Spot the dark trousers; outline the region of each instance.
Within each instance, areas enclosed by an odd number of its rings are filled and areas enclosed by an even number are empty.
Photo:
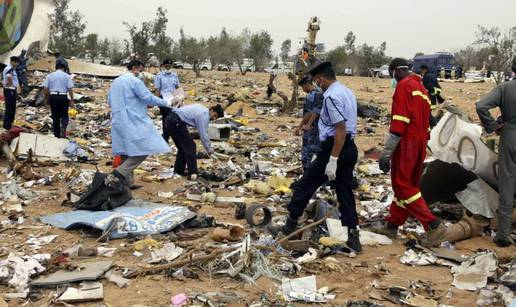
[[[3,124],[3,128],[7,130],[11,129],[13,123],[15,119],[16,107],[16,90],[12,89],[4,89],[3,94],[4,92],[5,104],[5,111]]]
[[[166,123],[166,119],[171,110],[170,108],[166,107],[159,107],[160,113],[162,117],[162,127],[163,131],[162,135],[166,142],[168,143],[170,137],[171,136],[167,134],[165,127]]]
[[[337,176],[333,183],[336,190],[342,225],[347,226],[351,229],[356,229],[358,222],[355,200],[352,189],[354,185],[353,172],[355,165],[357,161],[358,151],[353,139],[348,135],[344,146],[337,163]],[[321,143],[321,150],[305,172],[300,180],[293,184],[294,191],[290,202],[287,207],[291,218],[297,220],[303,213],[309,201],[318,188],[328,180],[325,171],[333,147],[334,139],[331,138]]]
[[[189,133],[186,125],[175,112],[171,111],[166,118],[165,126],[167,135],[171,136],[178,150],[174,166],[175,173],[182,175],[186,175],[185,170],[186,166],[188,169],[188,174],[190,175],[198,173],[196,151],[196,145]]]
[[[66,137],[66,130],[68,125],[69,119],[68,113],[69,105],[69,101],[66,95],[50,95],[49,100],[51,111],[51,115],[53,122],[53,130],[54,136],[58,138],[62,138]]]

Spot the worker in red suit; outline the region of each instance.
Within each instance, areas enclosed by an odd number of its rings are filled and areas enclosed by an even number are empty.
[[[406,59],[396,58],[390,63],[389,70],[392,77],[396,79],[397,84],[393,98],[392,109],[392,114],[389,137],[379,161],[380,169],[386,173],[390,170],[392,160],[391,182],[396,197],[389,209],[389,214],[383,227],[374,229],[375,232],[384,234],[392,238],[397,237],[398,227],[404,225],[407,219],[411,216],[417,219],[423,226],[427,232],[427,237],[421,242],[429,247],[439,245],[446,231],[446,227],[430,211],[420,191],[419,184],[423,169],[430,129],[428,120],[431,109],[431,102],[419,76],[410,72]]]

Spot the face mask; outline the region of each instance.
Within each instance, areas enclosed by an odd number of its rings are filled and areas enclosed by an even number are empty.
[[[317,89],[318,88],[320,90],[322,90],[322,80],[319,79],[314,82]]]

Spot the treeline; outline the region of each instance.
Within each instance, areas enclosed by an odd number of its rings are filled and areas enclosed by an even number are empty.
[[[86,25],[78,11],[71,12],[69,6],[69,0],[58,0],[56,9],[52,17],[54,29],[51,35],[50,48],[54,50],[59,50],[64,56],[77,56],[86,55],[93,61],[100,57],[109,58],[112,64],[119,64],[126,58],[133,56],[146,62],[154,55],[160,60],[171,58],[176,61],[181,61],[193,65],[194,71],[198,72],[200,64],[207,60],[211,61],[211,66],[224,65],[228,67],[238,66],[243,73],[245,73],[244,64],[245,59],[251,59],[257,71],[263,70],[273,58],[272,46],[274,41],[267,31],[252,32],[248,29],[244,29],[239,35],[230,34],[224,27],[218,35],[207,38],[198,38],[188,35],[182,27],[179,32],[179,38],[176,42],[166,34],[168,25],[167,10],[161,7],[157,8],[155,19],[137,24],[124,23],[130,38],[124,40],[101,38],[95,33],[84,35]],[[290,50],[290,41],[284,41],[282,51],[288,54]]]
[[[205,38],[198,38],[188,35],[185,29],[180,28],[178,40],[174,40],[167,35],[168,20],[166,8],[158,7],[154,19],[136,24],[124,23],[130,38],[122,40],[115,38],[101,38],[95,33],[85,34],[86,25],[80,12],[70,10],[69,6],[70,0],[56,0],[56,10],[51,16],[53,24],[50,40],[50,49],[59,51],[65,56],[86,56],[93,61],[100,58],[108,58],[113,65],[121,64],[123,60],[133,56],[147,62],[154,56],[160,61],[166,58],[191,64],[197,73],[202,62],[209,61],[214,70],[219,64],[229,68],[238,67],[243,74],[246,72],[245,62],[252,62],[256,71],[262,71],[272,60],[295,61],[296,55],[291,53],[292,42],[288,40],[282,41],[280,55],[275,57],[272,50],[273,40],[269,32],[264,30],[255,32],[245,28],[240,34],[232,34],[224,28],[216,35]],[[457,63],[462,66],[464,71],[472,69],[484,69],[498,72],[495,77],[497,81],[509,68],[515,49],[516,27],[505,31],[499,28],[478,26],[476,33],[476,39],[471,45],[455,52]],[[391,58],[385,55],[386,41],[378,46],[356,43],[357,39],[354,33],[350,31],[344,38],[342,44],[326,53],[319,54],[318,57],[331,61],[339,74],[344,74],[347,68],[351,68],[354,75],[369,76],[372,68],[377,68],[390,62]]]
[[[463,67],[464,71],[473,70],[484,70],[492,72],[496,72],[493,75],[497,83],[501,82],[505,74],[510,74],[511,70],[511,63],[516,51],[516,27],[504,30],[498,27],[487,27],[479,25],[475,34],[476,38],[474,42],[469,46],[460,50],[455,53],[455,57],[458,63]]]
[[[328,52],[327,59],[332,62],[338,74],[344,74],[346,68],[351,68],[354,75],[366,76],[370,76],[370,69],[379,67],[390,62],[391,58],[385,55],[386,47],[386,42],[384,42],[377,47],[364,43],[356,47],[356,35],[351,31],[349,31],[344,39],[344,44],[343,44]]]
[[[123,23],[130,37],[126,40],[102,38],[96,33],[84,34],[86,25],[80,12],[71,10],[69,6],[70,0],[57,0],[57,8],[51,17],[53,22],[53,30],[51,34],[50,45],[51,50],[59,50],[64,56],[88,57],[93,62],[101,58],[108,58],[113,65],[121,64],[123,60],[132,56],[145,61],[150,60],[153,54],[161,61],[166,58],[191,64],[198,73],[201,62],[210,61],[212,69],[222,64],[226,67],[238,67],[243,74],[247,71],[243,64],[247,59],[251,60],[256,71],[263,71],[271,61],[295,61],[295,55],[291,54],[292,42],[288,39],[282,42],[279,56],[275,57],[272,50],[273,40],[269,32],[264,30],[253,32],[249,29],[244,29],[240,34],[232,34],[224,28],[216,35],[205,38],[198,38],[188,35],[182,27],[179,32],[179,38],[176,42],[166,34],[168,25],[167,10],[161,7],[157,9],[154,19],[137,24]],[[344,40],[344,44],[320,56],[333,62],[338,74],[343,74],[346,67],[352,68],[355,74],[368,75],[369,68],[378,67],[388,62],[389,58],[385,56],[386,42],[382,43],[379,47],[370,46],[366,44],[355,46],[356,36],[350,31]]]

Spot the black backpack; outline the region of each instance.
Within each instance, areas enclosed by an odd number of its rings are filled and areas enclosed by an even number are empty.
[[[124,177],[116,171],[109,174],[105,174],[97,171],[88,189],[74,205],[75,208],[79,210],[102,211],[111,210],[127,203],[132,197],[129,187],[126,185]]]

